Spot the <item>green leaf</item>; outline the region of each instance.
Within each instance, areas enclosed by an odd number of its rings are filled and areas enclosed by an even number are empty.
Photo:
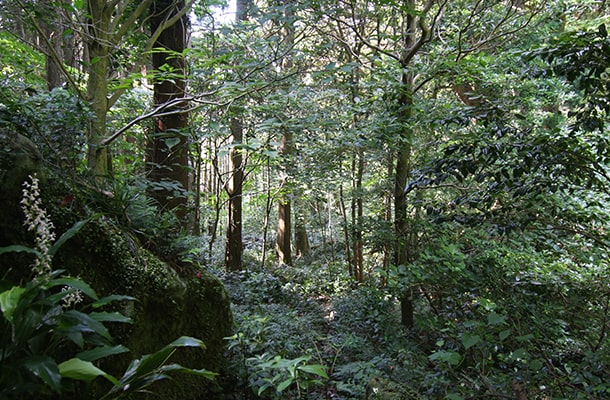
[[[290,386],[294,381],[294,379],[290,378],[289,378],[278,384],[278,385],[276,388],[277,392],[281,392]]]
[[[76,357],[82,360],[87,361],[95,361],[99,359],[115,355],[124,353],[129,352],[129,349],[123,345],[109,346],[103,345],[105,346],[100,346],[93,349],[84,351],[77,354]]]
[[[62,377],[88,382],[92,381],[99,376],[103,376],[115,385],[118,383],[117,379],[95,366],[89,361],[84,361],[77,358],[73,358],[59,364],[59,371]]]
[[[173,342],[153,354],[145,355],[141,359],[133,361],[125,374],[124,378],[129,379],[133,376],[144,376],[156,370],[166,363],[173,353],[178,347],[200,347],[205,350],[205,346],[202,341],[191,337],[184,336],[177,339]]]
[[[72,227],[62,234],[60,238],[56,241],[50,249],[48,253],[52,258],[55,254],[64,243],[78,233],[80,230],[89,220],[82,220],[84,221],[79,221],[75,223]]]
[[[18,245],[11,245],[4,247],[0,247],[0,255],[5,253],[16,252],[24,252],[34,254],[38,256],[40,255],[40,252],[35,249],[26,246]]]
[[[164,142],[170,151],[177,145],[180,143],[181,139],[176,137],[171,137],[173,138],[166,138]]]
[[[42,355],[35,355],[37,356],[32,356],[23,361],[23,365],[30,371],[44,382],[48,387],[57,392],[61,389],[60,380],[61,382],[61,377],[60,372],[56,363],[51,357]]]
[[[488,314],[487,319],[489,325],[496,325],[505,323],[507,317],[503,315],[498,314],[492,311]]]
[[[99,322],[111,322],[128,323],[132,323],[132,319],[118,312],[92,312],[88,314],[90,317]]]
[[[204,369],[195,369],[184,367],[178,364],[172,364],[168,365],[165,365],[158,369],[163,373],[168,372],[176,372],[199,376],[203,377],[207,379],[212,380],[220,374]]]
[[[77,344],[82,347],[83,343],[81,339],[83,333],[94,333],[104,339],[109,343],[113,340],[107,329],[102,323],[94,319],[87,314],[74,310],[70,310],[63,313],[59,319],[60,322],[58,330],[67,336]]]
[[[466,350],[470,348],[481,342],[481,337],[478,335],[472,335],[468,333],[464,333],[461,339],[462,343]]]
[[[19,303],[20,299],[22,295],[27,289],[17,286],[15,286],[10,289],[1,293],[0,294],[0,308],[5,318],[11,323],[13,322],[13,314]]]
[[[511,333],[511,332],[510,328],[499,333],[499,337],[501,341],[502,341],[509,337]]]
[[[445,351],[441,350],[431,354],[428,358],[433,361],[441,361],[449,363],[451,365],[455,366],[459,365],[462,360],[462,358],[460,354],[456,352],[450,351]]]
[[[528,352],[525,349],[521,348],[517,348],[510,356],[510,358],[516,361],[518,361],[522,360],[528,356]]]
[[[324,366],[315,364],[316,365],[307,365],[299,366],[298,369],[304,372],[305,372],[319,376],[323,378],[328,379],[329,378],[326,372],[326,370]]]
[[[125,295],[111,295],[102,298],[94,302],[92,305],[93,308],[99,308],[108,304],[115,301],[133,301],[138,300],[134,297]]]

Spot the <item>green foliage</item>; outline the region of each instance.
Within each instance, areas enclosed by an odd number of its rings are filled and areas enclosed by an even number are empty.
[[[2,398],[19,398],[27,393],[38,393],[59,392],[71,388],[62,378],[74,378],[73,374],[80,369],[72,363],[60,362],[62,357],[71,352],[90,354],[94,348],[98,359],[128,350],[121,347],[113,347],[112,338],[104,323],[111,322],[131,322],[120,313],[99,312],[91,311],[110,301],[131,300],[126,296],[100,299],[86,283],[79,279],[61,276],[62,271],[54,271],[47,281],[30,281],[24,286],[14,286],[0,293],[0,303],[3,315],[3,331],[7,333],[2,338],[2,352],[0,380],[4,388],[2,392]],[[90,300],[80,311],[71,304],[71,299],[82,300],[84,296]]]
[[[101,376],[112,383],[110,391],[102,398],[124,398],[143,391],[153,383],[170,377],[175,373],[186,373],[213,380],[216,374],[204,369],[197,370],[168,362],[177,349],[183,347],[195,347],[206,350],[202,341],[189,337],[181,337],[158,351],[133,361],[119,380],[99,368],[93,362],[130,351],[125,346],[115,344],[106,324],[131,323],[131,319],[116,311],[102,311],[101,308],[116,302],[123,302],[136,300],[129,296],[113,295],[101,298],[86,282],[81,279],[64,275],[62,270],[52,271],[50,263],[58,249],[81,230],[87,221],[79,221],[54,242],[53,225],[41,207],[37,179],[32,177],[32,184],[25,182],[22,203],[28,229],[35,231],[36,250],[16,245],[0,248],[0,253],[24,252],[36,255],[36,260],[32,267],[35,277],[21,286],[5,280],[0,281],[0,309],[2,313],[0,343],[0,397],[10,399],[37,397],[63,393],[87,394],[88,388],[78,383],[88,383]]]
[[[303,398],[302,392],[312,386],[317,385],[322,385],[323,383],[320,379],[328,379],[325,366],[309,363],[311,356],[302,356],[295,359],[285,359],[280,356],[272,356],[265,353],[259,356],[250,358],[246,361],[253,370],[253,374],[250,385],[253,389],[257,389],[257,395],[260,396],[271,388],[275,389],[277,395],[263,398],[283,398],[282,392],[287,391],[292,385],[296,386],[296,394],[295,398]]]

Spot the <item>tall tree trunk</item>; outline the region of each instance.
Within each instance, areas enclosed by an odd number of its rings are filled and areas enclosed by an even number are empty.
[[[339,202],[340,210],[343,222],[343,230],[345,245],[346,256],[346,260],[348,264],[349,270],[349,277],[353,276],[353,267],[350,242],[349,225],[348,221],[346,208],[344,195],[343,184],[340,184],[339,189]]]
[[[110,50],[109,33],[112,8],[107,5],[105,0],[89,0],[87,14],[89,18],[89,35],[87,39],[87,47],[89,58],[89,76],[87,84],[87,96],[93,115],[89,128],[88,151],[88,165],[91,173],[97,178],[107,176],[109,172],[109,155],[107,147],[100,145],[106,134],[106,118],[108,107],[107,90]]]
[[[151,192],[162,208],[174,210],[182,223],[186,224],[187,200],[186,192],[189,187],[188,162],[188,134],[184,131],[188,126],[188,114],[184,111],[189,105],[183,100],[166,109],[166,113],[175,112],[172,114],[156,117],[154,121],[153,133],[148,139],[148,166],[150,179],[158,185]],[[154,83],[154,100],[155,106],[165,104],[173,100],[181,98],[185,96],[186,76],[185,61],[183,56],[176,56],[185,50],[187,44],[188,16],[183,16],[180,20],[163,31],[158,38],[154,46],[156,48],[167,49],[167,52],[157,51],[153,53],[153,69],[158,70],[165,65],[169,66],[178,76],[174,76],[170,79],[157,78]],[[184,1],[162,0],[156,0],[151,7],[151,31],[155,32],[165,21],[175,15],[177,11],[185,7]]]
[[[242,151],[239,147],[243,142],[243,111],[238,107],[232,110],[237,114],[230,119],[230,126],[232,142],[233,146],[230,153],[230,178],[226,189],[229,197],[228,202],[228,216],[226,240],[225,253],[225,269],[232,271],[242,270],[243,241],[242,234],[242,210],[243,184],[244,176]],[[250,6],[250,0],[240,0],[236,2],[236,22],[243,22],[247,20]]]
[[[61,68],[58,64],[58,61],[62,61],[64,53],[62,48],[63,36],[63,12],[51,14],[51,10],[55,7],[49,0],[44,0],[40,6],[44,10],[44,14],[41,26],[46,37],[45,46],[45,65],[47,86],[49,90],[63,86],[64,80]],[[53,52],[62,59],[57,60],[52,56]]]
[[[363,204],[362,183],[362,179],[364,168],[364,160],[362,150],[359,150],[355,156],[356,158],[355,169],[354,206],[354,221],[353,228],[354,232],[353,237],[353,253],[355,278],[357,282],[361,283],[364,281],[363,266],[363,235],[362,231],[363,227]]]
[[[267,158],[266,167],[266,191],[265,212],[263,226],[263,234],[261,264],[261,268],[264,268],[266,261],[267,250],[268,244],[268,238],[269,222],[273,205],[271,190],[271,162],[270,158]]]
[[[283,159],[283,170],[284,176],[282,182],[283,190],[283,194],[279,200],[278,205],[277,241],[276,246],[279,262],[288,265],[292,265],[291,238],[291,199],[290,190],[287,189],[292,160],[290,156],[293,152],[293,133],[290,126],[285,126],[283,130],[279,152]],[[294,44],[294,14],[290,4],[292,0],[278,0],[277,3],[283,7],[283,19],[275,22],[281,25],[281,31],[284,38],[285,45],[289,48]],[[293,61],[289,53],[282,59],[281,68],[284,70],[290,70],[293,66]]]
[[[292,265],[291,240],[291,203],[290,196],[285,188],[288,184],[289,177],[286,171],[288,169],[286,164],[290,162],[288,156],[292,151],[292,133],[289,128],[284,130],[279,151],[284,158],[284,175],[281,185],[283,186],[283,194],[278,203],[278,213],[277,236],[276,248],[279,262],[288,265]]]
[[[398,110],[397,116],[402,125],[401,135],[398,139],[398,150],[396,156],[396,162],[394,188],[394,219],[396,243],[394,259],[396,266],[407,265],[413,261],[414,253],[409,247],[413,244],[413,234],[410,230],[408,217],[407,200],[405,193],[410,168],[412,133],[409,122],[413,114],[414,73],[408,69],[410,62],[421,47],[429,38],[430,31],[422,19],[426,14],[434,2],[429,0],[422,11],[417,14],[415,0],[406,0],[408,7],[405,24],[402,34],[402,48],[399,59],[402,72],[400,90],[397,104]],[[401,297],[401,322],[407,329],[414,328],[414,308],[413,299],[414,291],[412,287],[407,287]],[[420,37],[416,40],[418,26],[420,30]]]
[[[225,253],[225,268],[232,271],[242,270],[242,255],[243,251],[242,234],[242,202],[243,182],[244,178],[242,150],[235,146],[242,143],[243,139],[243,125],[240,117],[231,118],[230,127],[234,146],[231,150],[230,154],[231,174],[228,184],[227,191],[229,197],[228,202],[228,218],[227,233]]]

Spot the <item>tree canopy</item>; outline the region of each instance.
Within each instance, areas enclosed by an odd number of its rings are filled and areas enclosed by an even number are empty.
[[[396,391],[398,398],[584,398],[602,399],[610,393],[610,295],[608,259],[610,161],[609,120],[610,10],[605,1],[547,0],[248,0],[229,2],[202,0],[21,0],[0,3],[0,128],[27,136],[40,150],[50,181],[63,179],[70,188],[70,200],[103,215],[129,236],[134,248],[148,248],[181,271],[211,270],[223,277],[233,296],[237,335],[228,340],[233,375],[251,398],[279,398],[288,390],[294,398],[375,398],[374,390]],[[307,327],[291,325],[286,315],[310,315],[306,299],[320,303],[327,320],[316,321],[326,341],[306,336]],[[291,341],[269,322],[270,315],[296,330]],[[219,16],[230,7],[236,15],[228,21]],[[374,346],[381,354],[369,354],[357,346]],[[332,313],[346,313],[333,322]]]

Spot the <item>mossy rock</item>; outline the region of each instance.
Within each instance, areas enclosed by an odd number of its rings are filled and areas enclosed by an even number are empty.
[[[91,218],[78,233],[64,244],[53,260],[53,268],[66,270],[68,274],[82,278],[101,296],[116,294],[134,296],[138,301],[114,304],[120,311],[132,319],[133,324],[112,324],[110,329],[115,341],[128,347],[131,352],[103,360],[99,367],[119,378],[125,371],[130,361],[155,352],[181,336],[190,336],[203,340],[207,349],[179,348],[169,362],[197,369],[204,369],[222,373],[224,368],[225,337],[231,336],[232,320],[229,298],[222,283],[210,273],[184,269],[177,270],[138,245],[134,237],[119,229],[115,223],[103,216]],[[188,399],[216,398],[212,393],[218,390],[218,384],[194,375],[179,374],[168,380],[156,383],[150,387],[151,393],[141,398]],[[88,217],[85,206],[61,206],[61,201],[67,194],[61,184],[49,178],[42,188],[44,205],[55,226],[58,237],[75,223]],[[19,197],[12,196],[3,200],[6,218],[0,226],[0,246],[15,244],[31,245],[31,239],[22,226],[24,217],[19,209]],[[32,261],[15,253],[5,253],[0,258],[0,275],[14,282],[23,282],[31,277],[28,265]],[[104,380],[99,377],[87,390],[76,394],[70,398],[98,398],[109,389]]]
[[[181,336],[191,336],[202,340],[206,346],[205,350],[187,348],[178,350],[170,362],[197,369],[203,368],[216,372],[222,372],[224,365],[225,337],[230,336],[232,327],[232,318],[229,298],[221,282],[213,275],[204,271],[197,274],[180,274],[148,251],[138,247],[136,242],[102,217],[90,220],[79,233],[65,244],[56,256],[56,265],[89,282],[99,295],[124,294],[135,297],[138,301],[125,303],[120,311],[132,319],[132,324],[113,327],[113,337],[131,350],[129,357],[117,357],[102,367],[113,375],[118,377],[124,372],[130,359],[155,352]],[[216,390],[215,384],[203,378],[189,375],[177,375],[174,381],[156,383],[151,389],[154,394],[150,398],[179,399],[200,399]]]

